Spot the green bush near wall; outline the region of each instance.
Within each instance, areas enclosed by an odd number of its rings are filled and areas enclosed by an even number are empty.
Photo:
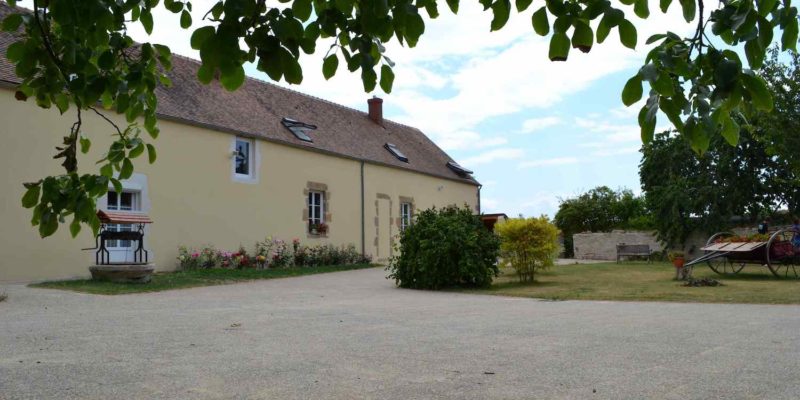
[[[468,207],[459,208],[451,206],[440,209],[433,208],[423,211],[416,216],[412,224],[401,233],[399,243],[400,256],[392,258],[387,269],[390,273],[388,278],[394,279],[397,285],[404,288],[425,289],[438,289],[450,287],[488,287],[499,272],[496,264],[499,250],[499,239],[486,229],[478,216],[474,215]]]

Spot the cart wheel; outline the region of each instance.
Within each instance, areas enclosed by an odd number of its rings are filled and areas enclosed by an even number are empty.
[[[800,279],[800,253],[797,248],[793,247],[791,243],[796,233],[792,230],[783,229],[778,231],[772,235],[767,243],[766,250],[766,256],[767,266],[775,276],[781,278]],[[773,248],[777,246],[785,246],[787,241],[792,250],[776,256],[773,252]],[[780,253],[778,250],[776,253]]]
[[[746,263],[731,263],[727,257],[719,257],[706,261],[711,270],[718,274],[726,275],[739,273],[744,267]],[[732,236],[735,234],[731,232],[720,232],[711,236],[706,243],[707,246],[713,244],[717,239]]]

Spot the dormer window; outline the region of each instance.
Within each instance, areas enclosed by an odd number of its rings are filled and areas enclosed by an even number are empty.
[[[384,147],[393,155],[400,161],[408,163],[408,159],[394,144],[390,143],[386,143]]]
[[[308,134],[312,130],[316,130],[317,126],[308,124],[301,122],[288,118],[283,118],[282,123],[295,137],[302,141],[309,142],[314,142]]]
[[[472,174],[474,172],[461,166],[457,163],[454,161],[449,161],[446,165],[452,170],[458,174],[463,176]]]

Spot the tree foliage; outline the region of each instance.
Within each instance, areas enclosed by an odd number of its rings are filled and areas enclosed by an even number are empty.
[[[553,266],[559,251],[558,237],[559,231],[549,220],[545,215],[538,218],[524,218],[510,219],[495,225],[495,231],[500,239],[500,251],[503,265],[514,268],[521,282],[533,282],[535,278],[535,273]]]
[[[799,186],[785,186],[786,179],[796,179],[791,172],[767,153],[765,144],[757,140],[746,130],[741,130],[739,146],[733,147],[724,143],[722,138],[713,139],[708,152],[701,158],[694,158],[690,144],[670,132],[659,133],[652,142],[644,146],[640,174],[642,187],[646,194],[648,208],[652,211],[659,239],[671,245],[683,244],[693,231],[709,233],[726,230],[736,223],[749,222],[773,213],[778,209],[787,206],[795,209]]]
[[[91,210],[110,183],[115,186],[134,172],[134,159],[147,151],[151,163],[155,158],[155,148],[140,134],[142,126],[152,139],[158,135],[156,120],[157,99],[154,94],[155,85],[169,85],[170,51],[166,45],[145,43],[135,44],[127,33],[130,25],[139,24],[150,34],[155,23],[152,12],[159,6],[180,15],[180,26],[187,30],[193,25],[190,0],[33,0],[33,13],[21,10],[5,18],[2,30],[23,33],[19,41],[8,47],[8,55],[22,81],[16,95],[21,101],[32,97],[41,108],[57,107],[63,114],[74,105],[77,120],[68,130],[56,157],[64,158],[65,173],[26,184],[24,205],[33,209],[33,221],[43,237],[53,234],[66,217],[74,216],[70,229],[75,236],[84,222],[96,231],[99,223]],[[645,42],[657,44],[646,56],[645,65],[624,85],[622,102],[630,106],[643,97],[647,99],[638,116],[644,143],[651,142],[660,109],[696,152],[702,154],[720,134],[729,143],[738,144],[739,123],[755,111],[770,111],[774,104],[764,80],[754,72],[762,66],[768,44],[779,37],[783,51],[796,49],[798,38],[798,9],[787,0],[722,0],[706,20],[704,0],[680,0],[678,4],[686,21],[698,23],[696,33],[685,39],[670,31],[650,37]],[[193,29],[190,46],[200,52],[199,80],[208,84],[217,77],[224,88],[234,90],[244,83],[244,63],[251,63],[274,79],[299,84],[303,78],[301,54],[313,54],[319,42],[326,46],[322,74],[328,79],[343,65],[351,72],[360,72],[365,92],[379,87],[389,93],[394,82],[393,62],[387,57],[384,44],[393,40],[413,48],[425,31],[425,18],[436,19],[444,6],[457,14],[460,0],[396,0],[374,1],[350,0],[281,0],[285,5],[268,5],[265,0],[218,0],[203,17],[210,25]],[[634,50],[641,42],[631,16],[646,19],[654,5],[648,0],[620,0],[620,5],[606,0],[548,0],[534,6],[532,0],[478,0],[493,16],[489,28],[492,32],[503,28],[512,12],[530,13],[534,33],[549,37],[548,57],[554,61],[566,61],[572,48],[587,53],[597,43],[604,43],[615,29],[622,44]],[[101,163],[99,174],[78,175],[78,149],[88,150],[91,139],[82,135],[81,112],[98,112],[96,106],[125,115],[128,127],[111,126],[115,139]],[[658,8],[665,13],[674,1],[659,0]],[[731,49],[744,46],[746,61]],[[17,0],[5,0],[13,7]]]
[[[797,134],[800,123],[800,57],[794,53],[785,64],[779,58],[779,50],[772,49],[761,73],[775,100],[775,107],[772,111],[754,114],[748,124],[742,123],[737,135],[740,139],[737,147],[728,146],[720,137],[712,139],[708,152],[702,157],[694,158],[690,143],[683,138],[669,132],[660,133],[653,142],[643,146],[643,157],[640,167],[640,178],[649,209],[653,212],[657,230],[661,239],[671,244],[682,244],[693,231],[711,233],[727,229],[737,223],[748,223],[775,213],[782,208],[796,213],[800,207],[800,163],[797,156],[800,152],[800,138]]]
[[[562,200],[554,219],[555,226],[561,230],[564,236],[564,249],[567,256],[573,256],[572,234],[582,232],[606,232],[615,229],[653,229],[653,223],[648,211],[643,197],[635,196],[632,191],[625,189],[615,191],[605,186],[599,186],[576,197]]]
[[[393,258],[387,269],[390,273],[389,278],[394,280],[401,287],[419,289],[438,289],[457,286],[468,287],[485,287],[490,285],[493,279],[499,272],[496,264],[499,248],[499,239],[486,229],[478,216],[474,215],[468,207],[459,208],[451,206],[440,209],[433,208],[423,211],[415,217],[415,221],[400,234],[399,245],[400,255]]]

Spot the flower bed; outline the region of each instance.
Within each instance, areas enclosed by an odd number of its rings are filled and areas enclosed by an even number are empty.
[[[207,246],[199,248],[192,248],[185,246],[179,246],[179,269],[186,270],[219,268],[228,269],[240,269],[251,268],[258,269],[292,267],[329,266],[353,264],[367,264],[371,262],[371,257],[361,255],[353,244],[338,247],[329,244],[312,246],[308,246],[301,244],[299,239],[295,239],[289,244],[283,240],[270,237],[255,243],[253,254],[249,253],[242,245],[236,252],[219,250],[212,246]]]

